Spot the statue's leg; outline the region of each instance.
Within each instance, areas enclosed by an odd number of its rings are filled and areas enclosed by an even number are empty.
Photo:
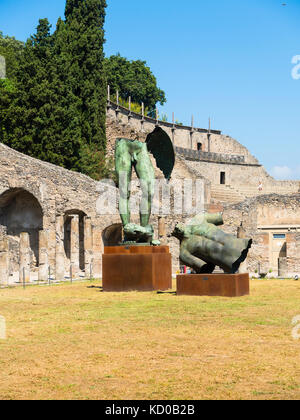
[[[146,227],[149,225],[149,220],[150,218],[155,185],[155,172],[145,143],[143,148],[136,157],[135,170],[140,181],[141,185],[142,195],[142,199],[140,209],[140,220],[141,226]]]
[[[115,157],[116,161],[116,171],[118,179],[119,191],[120,195],[119,204],[119,209],[122,222],[124,227],[125,226],[130,223],[130,207],[129,203],[130,199],[130,186],[132,170],[132,159],[131,154],[128,149],[128,145],[126,140],[119,140],[116,145],[116,153]]]

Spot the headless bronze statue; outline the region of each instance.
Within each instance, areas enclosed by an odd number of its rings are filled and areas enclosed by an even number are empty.
[[[122,138],[117,138],[115,152],[116,172],[118,180],[120,196],[119,203],[119,210],[123,226],[124,236],[124,241],[132,243],[151,243],[158,246],[159,241],[153,241],[153,237],[154,231],[153,226],[149,224],[155,187],[155,173],[149,153],[153,155],[156,161],[158,169],[161,169],[166,179],[170,179],[175,163],[175,154],[173,145],[168,136],[161,128],[157,127],[147,138],[145,143],[139,141]],[[142,194],[140,210],[140,225],[131,223],[130,200],[130,186],[133,168],[134,169],[140,182]]]

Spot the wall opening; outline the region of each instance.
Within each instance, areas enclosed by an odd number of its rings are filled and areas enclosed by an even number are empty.
[[[280,276],[285,275],[283,274],[287,272],[287,249],[286,234],[282,233],[275,233],[277,234],[273,234],[272,251],[271,263],[271,267],[270,268],[275,272],[278,268],[278,272]]]
[[[203,144],[200,142],[198,142],[197,145],[197,149],[198,151],[202,151],[203,149]]]
[[[225,185],[226,183],[226,174],[225,172],[221,172],[220,177],[220,183],[221,185]]]
[[[39,231],[43,229],[43,213],[42,208],[38,200],[31,193],[26,190],[18,188],[5,191],[0,197],[0,231],[8,236],[11,259],[11,271],[18,271],[19,263],[19,246],[20,234],[25,231],[29,234],[31,254],[32,267],[37,267],[39,264]]]

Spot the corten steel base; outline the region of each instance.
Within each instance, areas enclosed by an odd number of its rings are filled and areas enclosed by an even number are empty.
[[[105,247],[103,258],[103,292],[145,291],[168,290],[172,288],[172,264],[168,246],[117,246],[113,247]]]
[[[250,283],[249,274],[216,274],[205,275],[198,274],[194,275],[177,275],[177,295],[205,296],[239,297],[251,294],[250,293]]]

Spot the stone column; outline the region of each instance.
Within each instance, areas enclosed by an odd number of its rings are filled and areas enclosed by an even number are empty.
[[[30,245],[29,234],[26,232],[24,232],[20,234],[20,246],[19,250],[20,256],[19,275],[19,279],[20,283],[24,283],[22,282],[29,283],[30,281]]]
[[[64,280],[65,272],[65,262],[64,239],[64,217],[60,215],[56,217],[56,237],[55,260],[55,280],[60,281]]]
[[[9,276],[9,253],[8,238],[4,237],[0,239],[0,284],[6,285],[8,284]]]
[[[84,220],[84,240],[85,260],[85,274],[86,278],[90,277],[92,272],[91,269],[92,260],[93,256],[93,246],[92,227],[91,218],[89,217],[85,217]]]
[[[94,226],[92,231],[93,233],[93,264],[92,268],[93,268],[92,272],[93,278],[100,279],[102,276],[102,258],[103,248],[102,231],[100,228],[96,228]]]
[[[158,220],[158,230],[159,240],[163,242],[164,244],[166,241],[166,222],[164,217],[159,217]]]
[[[51,272],[55,273],[56,259],[56,223],[52,223],[54,224],[51,224],[51,228],[47,231],[48,243],[48,264],[50,268]]]
[[[299,256],[299,252],[297,240],[298,235],[299,234],[290,232],[286,234],[287,254],[287,258],[286,265],[287,263],[286,272],[286,277],[293,277],[297,274],[298,275],[299,274],[297,264],[298,266]]]
[[[38,275],[39,281],[47,281],[48,279],[49,270],[48,255],[48,232],[44,230],[39,232],[39,271]]]
[[[48,214],[43,216],[43,230],[47,231],[47,241],[48,245],[47,249],[48,259],[48,264],[51,270],[51,273],[55,274],[56,244],[56,218],[55,203],[55,199],[46,198],[49,206]]]
[[[70,236],[71,234],[70,243],[70,261],[72,268],[72,274],[73,278],[78,278],[80,270],[79,263],[80,254],[79,237],[79,215],[72,215],[71,218],[71,229]]]
[[[278,259],[278,276],[281,278],[287,278],[289,274],[288,267],[288,259],[283,257]]]

